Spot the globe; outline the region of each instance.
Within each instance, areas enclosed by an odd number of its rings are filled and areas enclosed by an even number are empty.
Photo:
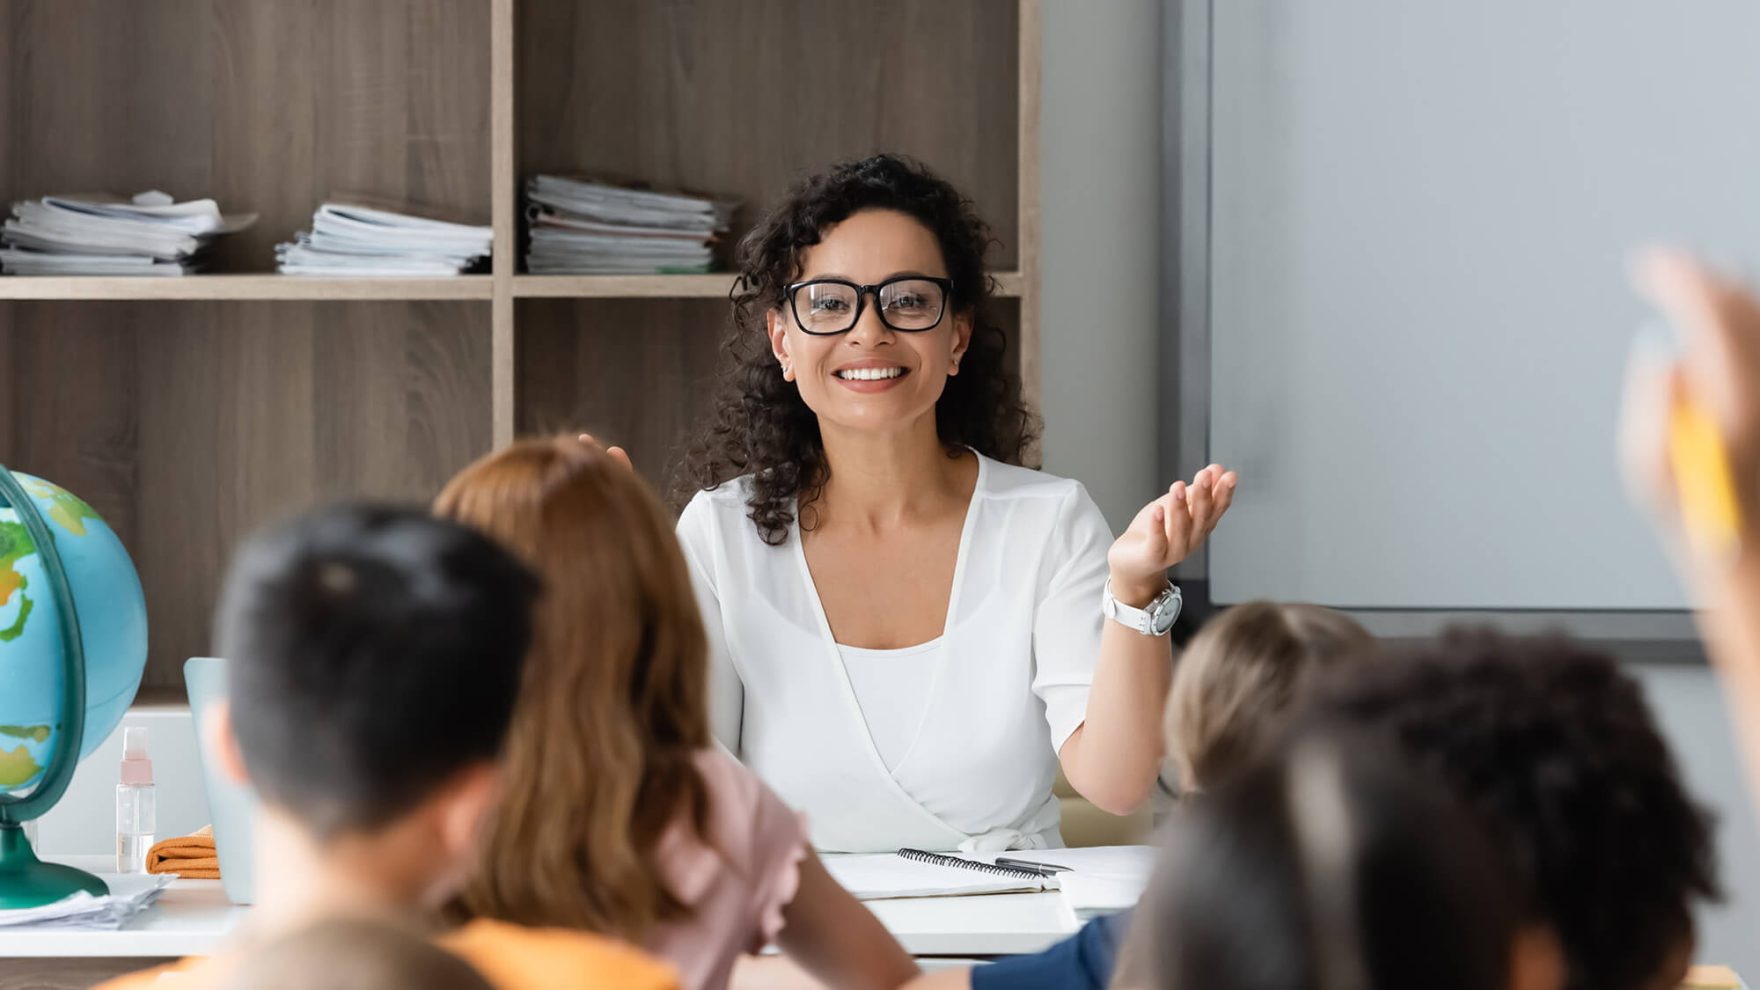
[[[78,759],[88,755],[112,733],[134,698],[144,669],[147,649],[146,609],[141,582],[120,539],[87,503],[58,485],[0,467],[0,908],[30,907],[82,890],[101,895],[107,888],[98,878],[58,864],[38,862],[19,825],[47,811],[63,794]]]
[[[146,607],[141,583],[121,540],[88,504],[61,487],[26,474],[13,473],[52,532],[76,603],[86,662],[86,705],[81,757],[91,754],[113,731],[132,702],[142,676],[147,652]],[[38,783],[59,740],[57,718],[63,684],[61,656],[64,618],[55,605],[43,560],[15,506],[0,504],[0,790],[19,792]]]

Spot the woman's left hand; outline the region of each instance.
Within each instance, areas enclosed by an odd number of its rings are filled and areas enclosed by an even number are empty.
[[[1108,557],[1115,593],[1122,599],[1153,597],[1166,583],[1165,571],[1196,551],[1230,507],[1238,476],[1215,463],[1198,472],[1191,483],[1175,482],[1166,494],[1143,507],[1110,549]]]

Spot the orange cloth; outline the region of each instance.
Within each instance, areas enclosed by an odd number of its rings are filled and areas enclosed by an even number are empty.
[[[589,933],[559,929],[534,929],[480,919],[438,938],[436,942],[473,966],[496,990],[572,990],[597,986],[622,990],[679,990],[678,979],[670,966],[624,943]],[[118,977],[99,985],[98,990],[207,990],[220,984],[236,956],[219,956],[208,958],[187,958],[175,963]]]
[[[192,835],[165,839],[151,847],[146,858],[146,869],[149,874],[176,874],[185,879],[221,879],[219,863],[211,826],[205,826]]]

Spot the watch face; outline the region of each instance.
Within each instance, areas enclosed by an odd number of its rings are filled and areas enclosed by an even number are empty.
[[[1176,622],[1181,610],[1182,600],[1175,590],[1169,590],[1150,605],[1149,612],[1149,623],[1152,633],[1157,636],[1166,634]]]

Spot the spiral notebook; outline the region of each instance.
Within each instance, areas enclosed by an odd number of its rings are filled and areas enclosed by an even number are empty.
[[[838,882],[860,900],[1035,892],[1060,889],[1057,880],[1034,871],[1014,869],[962,857],[906,849],[890,854],[827,855],[824,859],[827,869]]]

